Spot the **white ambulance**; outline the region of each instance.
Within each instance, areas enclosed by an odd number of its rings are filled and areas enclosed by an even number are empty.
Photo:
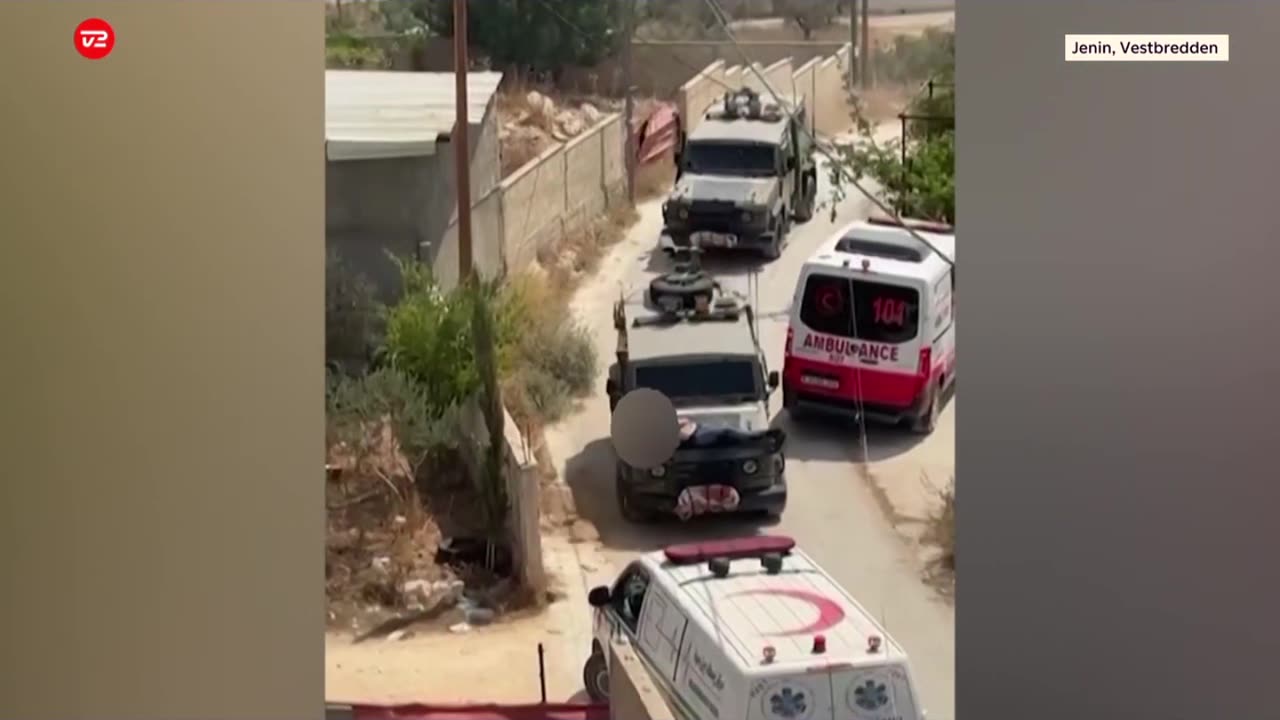
[[[783,404],[793,416],[809,410],[884,422],[909,424],[917,432],[932,433],[945,397],[955,378],[954,228],[945,225],[907,220],[927,245],[891,219],[872,219],[851,223],[822,245],[803,266],[792,302],[783,369]]]
[[[599,586],[588,595],[594,609],[593,650],[583,670],[588,693],[598,702],[608,701],[608,646],[618,635],[630,642],[675,711],[686,720],[919,720],[924,717],[906,654],[859,603],[784,536],[755,537],[674,546],[641,556],[622,572],[613,587]]]

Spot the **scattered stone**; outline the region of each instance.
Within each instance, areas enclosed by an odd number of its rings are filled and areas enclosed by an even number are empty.
[[[389,642],[397,642],[413,636],[412,632],[406,629],[400,629],[389,634],[385,639]]]
[[[374,557],[371,563],[373,568],[381,574],[389,574],[391,567],[391,561],[389,557],[383,556]]]
[[[572,522],[571,537],[575,540],[581,542],[593,542],[599,540],[599,534],[594,525],[586,520],[579,519]]]
[[[462,622],[454,625],[450,626],[449,631],[456,634],[462,634],[470,632],[472,628],[467,622]]]
[[[407,524],[407,518],[402,515],[396,515],[393,520],[393,524],[398,527],[401,527]]]
[[[553,117],[555,112],[555,104],[550,98],[536,91],[530,91],[526,96],[526,101],[528,105],[533,113],[542,116],[542,118],[549,119]]]
[[[462,598],[465,587],[463,581],[456,579],[440,580],[431,584],[431,591],[434,598],[451,605],[457,604]]]
[[[420,579],[407,580],[402,585],[401,590],[404,596],[423,602],[430,600],[432,593],[432,585],[429,581]]]

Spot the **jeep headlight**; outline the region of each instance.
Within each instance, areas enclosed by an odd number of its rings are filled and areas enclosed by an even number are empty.
[[[682,205],[677,208],[677,217],[681,220],[687,220],[689,217],[689,209],[685,206]]]
[[[754,475],[759,469],[759,465],[757,461],[752,459],[748,459],[742,463],[742,472],[747,475]]]
[[[754,213],[750,209],[746,209],[741,212],[740,217],[740,221],[744,224],[749,224],[753,222],[754,218]]]
[[[659,465],[650,469],[650,475],[655,478],[661,478],[665,477],[666,473],[666,467],[663,465]]]

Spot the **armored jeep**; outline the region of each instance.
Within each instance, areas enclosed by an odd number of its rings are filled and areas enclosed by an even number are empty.
[[[662,515],[674,515],[683,520],[709,513],[757,512],[780,517],[786,504],[784,431],[770,428],[770,397],[779,384],[778,372],[768,372],[751,306],[741,297],[727,293],[694,263],[677,266],[676,270],[653,280],[644,298],[637,302],[621,299],[614,306],[614,325],[617,332],[617,360],[610,368],[606,389],[612,411],[625,394],[637,388],[649,388],[664,393],[676,408],[682,439],[671,460],[653,468],[635,468],[616,458],[616,491],[620,513],[631,522],[648,522]]]
[[[817,172],[811,135],[804,128],[807,121],[802,103],[767,104],[749,87],[725,95],[720,107],[711,109],[677,148],[677,181],[663,208],[664,230],[660,245],[666,252],[689,246],[754,250],[773,260],[781,255],[792,221],[805,222],[812,217],[816,200]]]

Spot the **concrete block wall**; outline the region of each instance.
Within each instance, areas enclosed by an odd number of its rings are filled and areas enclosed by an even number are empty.
[[[767,97],[771,94],[759,75],[763,75],[769,86],[782,95],[794,94],[800,97],[810,118],[810,129],[822,135],[834,135],[848,130],[852,125],[847,94],[847,73],[850,47],[847,43],[835,53],[819,56],[809,56],[797,67],[791,56],[778,59],[765,66],[758,61],[751,67],[739,65],[726,66],[724,60],[716,60],[678,89],[675,102],[685,123],[686,131],[692,131],[710,106],[722,98],[728,88],[748,87]]]
[[[623,131],[621,117],[612,113],[578,137],[549,149],[506,178],[498,187],[501,203],[503,264],[507,272],[518,272],[536,260],[539,252],[559,241],[564,235],[600,217],[619,200],[618,190],[625,182],[625,164],[623,160]]]
[[[710,106],[723,96],[725,85],[736,88],[742,79],[740,74],[735,74],[730,83],[730,78],[726,76],[726,63],[722,60],[717,60],[708,65],[704,69],[681,86],[676,95],[676,105],[686,132],[690,132],[696,127],[702,116]]]
[[[455,287],[458,277],[457,216],[452,145],[443,141],[432,156],[326,162],[326,248],[337,253],[350,271],[364,276],[373,283],[382,302],[392,302],[399,295],[399,273],[387,253],[406,259],[419,259],[429,264],[444,289]],[[499,182],[497,112],[491,102],[482,122],[469,125],[471,157],[471,187],[473,210],[473,258],[481,273],[497,273],[501,268],[501,221],[499,204],[491,198]]]

